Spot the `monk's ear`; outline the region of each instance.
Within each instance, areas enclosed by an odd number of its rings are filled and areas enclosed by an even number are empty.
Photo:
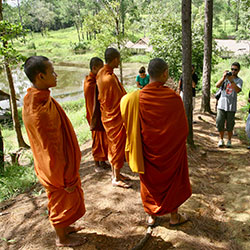
[[[40,72],[40,73],[37,74],[36,78],[39,80],[43,80],[44,78],[44,74]]]
[[[163,77],[166,82],[168,79],[168,75],[169,77],[168,73],[168,69],[166,69],[163,74]]]

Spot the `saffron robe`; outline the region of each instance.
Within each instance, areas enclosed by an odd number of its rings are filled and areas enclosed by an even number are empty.
[[[139,173],[144,173],[144,164],[142,148],[141,135],[140,131],[139,108],[139,90],[129,93],[122,97],[120,105],[121,113],[126,130],[126,140],[125,153],[126,159],[132,171]]]
[[[108,140],[108,157],[109,161],[115,169],[119,169],[123,167],[125,157],[125,153],[126,133],[123,123],[120,110],[120,101],[122,97],[126,94],[125,90],[114,73],[112,68],[109,65],[105,64],[103,68],[100,69],[97,75],[97,82],[99,93],[98,99],[100,103],[101,112],[102,116],[102,122],[106,132]]]
[[[79,170],[81,158],[81,154],[77,139],[71,123],[60,105],[51,97],[49,90],[39,90],[35,88],[29,88],[24,99],[23,112],[22,112],[24,124],[27,132],[34,158],[34,165],[36,174],[39,180],[46,190],[49,201],[48,204],[50,222],[54,227],[63,228],[68,226],[80,218],[85,214],[85,209],[83,192],[81,188],[81,182],[79,174]],[[63,189],[69,187],[75,187],[75,191],[68,193]]]
[[[188,125],[184,108],[183,103],[179,95],[174,92],[173,90],[159,82],[155,82],[147,85],[140,91],[139,98],[139,114],[141,129],[142,142],[144,161],[144,174],[140,174],[141,190],[141,196],[144,208],[147,214],[160,216],[174,211],[191,196],[191,189],[189,180],[187,154],[186,147],[186,140],[188,133]]]
[[[108,154],[108,145],[106,133],[105,131],[92,131],[92,154],[95,161],[105,161],[109,158],[107,158]],[[88,76],[86,76],[84,83],[84,91],[86,110],[86,117],[89,124],[90,126],[93,113],[94,105],[94,97],[96,93],[96,75],[91,72]]]

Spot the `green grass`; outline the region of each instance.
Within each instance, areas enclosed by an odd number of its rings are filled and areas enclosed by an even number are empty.
[[[28,166],[10,165],[6,165],[3,172],[0,173],[0,202],[2,201],[13,197],[20,193],[24,192],[27,190],[37,182],[37,179],[34,171],[33,166]]]
[[[95,55],[91,51],[84,54],[75,54],[73,50],[73,44],[78,42],[77,32],[74,27],[70,27],[72,28],[63,29],[56,31],[48,31],[47,35],[42,37],[41,33],[29,33],[26,37],[26,43],[24,44],[19,41],[14,41],[14,47],[18,49],[24,56],[38,55],[42,55],[47,57],[51,59],[52,61],[57,62],[84,62],[89,61],[89,59]]]

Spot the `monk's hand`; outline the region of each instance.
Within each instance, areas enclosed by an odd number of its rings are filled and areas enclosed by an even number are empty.
[[[69,193],[75,192],[74,191],[76,188],[76,186],[70,186],[72,187],[68,187],[64,188],[65,191]]]

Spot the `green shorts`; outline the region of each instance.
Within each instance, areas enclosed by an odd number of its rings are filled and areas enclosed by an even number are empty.
[[[233,130],[235,123],[235,112],[233,111],[226,111],[219,109],[217,110],[216,125],[216,126],[219,132],[225,130],[225,121],[226,123],[226,130],[229,131],[233,131]]]

